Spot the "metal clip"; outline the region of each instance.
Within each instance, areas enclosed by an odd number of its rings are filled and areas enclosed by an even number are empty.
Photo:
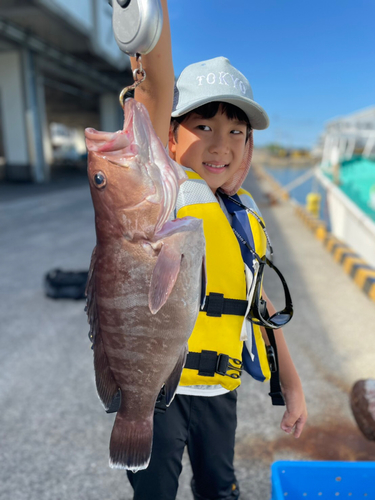
[[[243,363],[238,359],[229,357],[229,356],[224,354],[220,354],[217,360],[216,373],[217,373],[223,376],[227,376],[231,378],[236,379],[240,378],[242,373]],[[233,371],[236,373],[229,374],[228,371]]]
[[[243,363],[239,360],[235,358],[230,358],[229,356],[229,360],[233,362],[233,363],[238,366],[233,366],[229,361],[228,363],[228,367],[227,371],[229,370],[233,370],[238,373],[229,374],[227,373],[226,375],[234,379],[236,379],[240,378],[242,373]]]
[[[124,88],[121,92],[119,97],[119,101],[122,108],[124,107],[125,95],[128,91],[133,90],[137,87],[144,81],[146,77],[146,73],[144,69],[143,68],[141,58],[141,54],[136,54],[136,59],[138,66],[137,68],[133,70],[133,75],[134,83]]]

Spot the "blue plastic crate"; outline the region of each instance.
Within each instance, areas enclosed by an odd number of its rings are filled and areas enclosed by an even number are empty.
[[[375,500],[375,462],[362,462],[314,461],[310,462],[304,461],[278,461],[272,464],[272,500],[292,500],[325,499]]]

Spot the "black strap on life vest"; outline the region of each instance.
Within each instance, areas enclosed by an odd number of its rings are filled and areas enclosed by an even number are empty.
[[[270,384],[270,391],[269,395],[272,401],[272,405],[279,406],[285,406],[285,401],[281,389],[279,376],[277,347],[273,330],[266,328],[266,332],[269,339],[271,345],[267,346],[267,355],[271,373]]]
[[[248,302],[246,300],[230,299],[224,298],[223,294],[211,292],[205,299],[204,307],[200,309],[202,312],[206,312],[207,316],[216,317],[220,317],[222,314],[244,316],[246,312]]]
[[[212,377],[217,373],[221,375],[236,379],[241,377],[243,364],[241,360],[227,356],[229,355],[217,353],[216,351],[202,350],[202,352],[189,352],[185,364],[185,368],[189,369],[198,370],[198,375]]]
[[[280,383],[279,371],[278,358],[277,346],[275,338],[274,331],[269,328],[265,328],[270,344],[269,346],[266,346],[268,361],[270,368],[271,375],[270,382],[270,395],[273,405],[278,406],[285,406],[285,400],[282,393]],[[266,314],[265,319],[267,320],[269,316],[267,308],[265,307]]]
[[[215,373],[229,376],[233,378],[237,378],[241,377],[243,365],[241,361],[230,357],[224,354],[219,354],[215,351],[202,351],[202,353],[189,352],[186,361],[185,368],[198,370],[199,375],[213,377]],[[208,316],[220,317],[223,314],[227,314],[244,316],[247,308],[247,300],[226,299],[223,294],[215,293],[211,292],[206,298],[205,304],[201,311],[206,312]],[[285,401],[281,390],[278,365],[278,355],[276,342],[274,333],[272,329],[266,327],[266,331],[270,344],[266,348],[267,356],[271,374],[270,383],[270,390],[269,394],[273,405],[278,406],[285,406]],[[269,315],[265,303],[264,319],[268,319]],[[229,374],[226,372],[236,370]]]

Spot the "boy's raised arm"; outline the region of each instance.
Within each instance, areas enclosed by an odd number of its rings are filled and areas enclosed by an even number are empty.
[[[142,55],[142,63],[143,67],[146,72],[146,78],[144,82],[135,89],[135,99],[145,105],[149,113],[154,129],[165,146],[168,141],[168,135],[173,102],[174,82],[174,74],[172,57],[171,40],[168,11],[167,4],[167,0],[161,0],[163,11],[163,26],[160,38],[154,49],[148,55]],[[131,58],[132,67],[134,70],[137,66],[135,58]]]

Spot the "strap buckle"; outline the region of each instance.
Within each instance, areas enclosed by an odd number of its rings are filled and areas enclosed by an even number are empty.
[[[223,376],[227,376],[234,379],[237,379],[241,377],[243,366],[243,364],[240,359],[232,358],[225,354],[219,354],[217,358],[216,371],[219,374]],[[226,373],[229,371],[234,371],[234,373]]]
[[[196,352],[189,352],[185,364],[185,368],[189,369],[198,370],[198,375],[203,376],[213,377],[216,373],[223,376],[227,376],[236,379],[240,378],[242,373],[243,365],[242,361],[238,359],[229,357],[229,355],[223,354],[219,354],[215,351],[203,350],[200,353]],[[228,372],[234,372],[232,373],[226,373]]]
[[[277,363],[274,348],[270,345],[269,344],[266,348],[267,356],[270,369],[271,372],[273,373],[277,371]]]

